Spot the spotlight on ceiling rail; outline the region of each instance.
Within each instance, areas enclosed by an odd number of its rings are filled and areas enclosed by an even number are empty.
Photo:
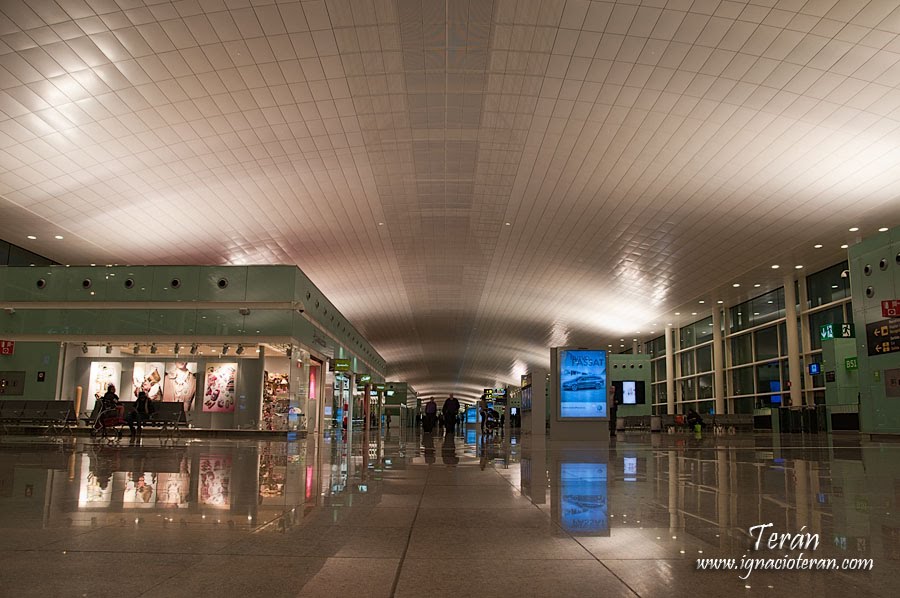
[[[139,354],[140,348],[139,344],[135,343],[133,347],[133,352],[135,355]]]
[[[158,351],[158,349],[155,343],[152,343],[150,347],[150,353],[152,354],[156,354]]]
[[[88,347],[86,343],[83,343],[81,349],[83,354],[87,354],[88,352]]]
[[[180,344],[176,343],[174,346],[173,351],[175,355],[178,355],[180,351]]]
[[[238,347],[236,350],[236,354],[238,355],[242,355],[244,352],[244,346],[241,344],[240,343]]]
[[[228,344],[224,344],[222,348],[221,354],[224,356],[225,354],[226,356],[230,348]]]
[[[198,350],[198,346],[195,342],[193,345],[192,343],[190,350],[190,354],[194,355],[197,354]]]
[[[111,354],[112,352],[112,346],[111,344],[107,344],[105,350],[106,354]]]

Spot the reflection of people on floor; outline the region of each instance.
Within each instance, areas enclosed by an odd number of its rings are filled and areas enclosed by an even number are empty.
[[[434,438],[431,432],[427,432],[423,433],[423,449],[425,461],[428,464],[436,463],[434,443]]]
[[[459,457],[456,455],[455,436],[449,432],[445,435],[442,447],[442,460],[444,464],[451,465],[455,465],[459,463]]]

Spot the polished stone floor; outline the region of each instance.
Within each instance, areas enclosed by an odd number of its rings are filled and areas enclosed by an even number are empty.
[[[109,445],[84,439],[56,442],[43,438],[0,436],[0,596],[430,596],[459,598],[469,596],[898,596],[900,585],[900,443],[867,443],[855,437],[746,435],[710,437],[628,434],[606,444],[569,444],[523,438],[483,439],[470,429],[448,439],[392,428],[386,437],[355,432],[350,440],[329,437],[293,442],[146,439],[140,444]],[[697,558],[796,558],[802,551],[804,558],[871,559],[871,571],[697,571]],[[815,534],[818,548],[769,550],[764,539],[756,552],[750,527],[770,523],[767,532]]]

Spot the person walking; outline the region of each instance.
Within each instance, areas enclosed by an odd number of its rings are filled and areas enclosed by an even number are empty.
[[[455,398],[453,394],[450,394],[449,398],[445,400],[442,409],[446,430],[446,434],[451,435],[455,433],[455,428],[460,407],[459,401]]]

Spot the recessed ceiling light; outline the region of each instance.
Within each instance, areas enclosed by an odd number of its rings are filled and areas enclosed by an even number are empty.
[[[505,226],[511,226],[511,223],[509,222],[505,222]]]
[[[385,224],[382,222],[378,222],[378,226],[382,226]]]
[[[740,283],[734,283],[732,286],[735,288],[737,288],[741,286]]]
[[[852,227],[848,229],[850,233],[851,232],[856,232],[860,229],[857,227]]]
[[[756,284],[754,284],[754,288],[758,288],[762,285],[758,283]]]
[[[671,323],[667,323],[667,326],[671,326],[674,325],[670,322]]]
[[[832,287],[830,288],[835,289],[839,288],[839,286],[835,284],[833,285],[830,286]]]
[[[878,229],[878,232],[887,232],[889,229],[886,227],[882,227]]]
[[[692,312],[692,314],[690,315],[696,316],[697,314],[697,312]]]
[[[61,240],[65,238],[61,235],[55,235],[55,239],[60,240]]]
[[[795,269],[802,269],[803,267],[803,265],[795,265]]]
[[[703,300],[699,300],[699,304],[703,304],[706,302]]]
[[[717,304],[723,304],[724,302],[723,300],[719,300],[718,299]]]
[[[757,316],[761,314],[758,312],[754,312],[754,316]]]
[[[817,248],[821,248],[824,246],[821,244],[818,244],[814,245],[814,248],[819,249]]]
[[[847,249],[848,247],[848,245],[846,244],[844,244],[839,247],[842,249]]]
[[[674,316],[675,315],[677,316],[682,314],[679,312],[675,312]]]
[[[780,266],[778,264],[774,264],[770,267],[773,269],[778,269]]]
[[[32,235],[28,235],[27,238],[31,240],[36,240],[37,238],[36,236]]]

